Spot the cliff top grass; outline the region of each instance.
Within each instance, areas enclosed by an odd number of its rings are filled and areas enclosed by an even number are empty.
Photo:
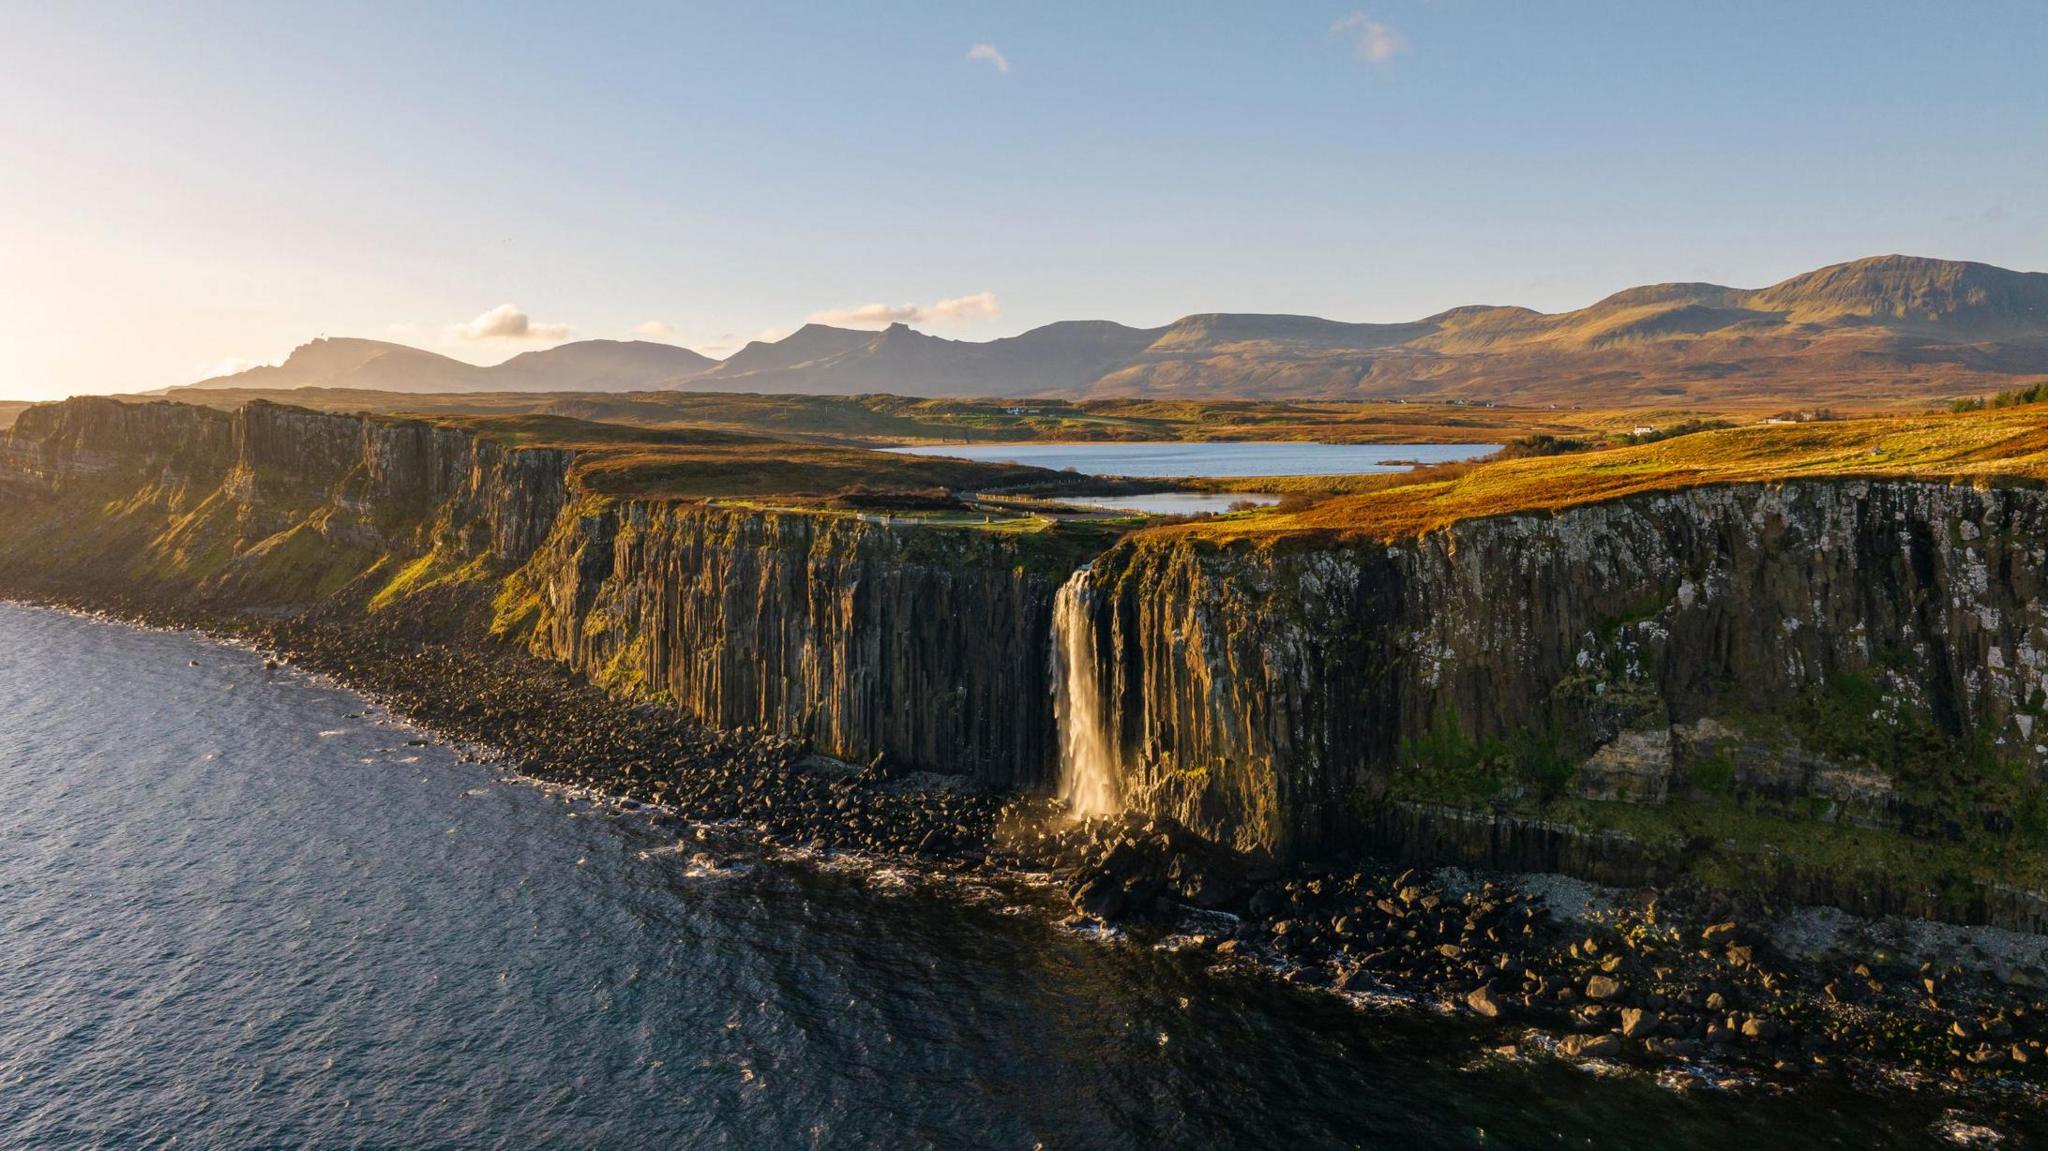
[[[833,498],[855,493],[922,493],[933,489],[970,490],[1061,483],[1060,473],[1032,468],[900,456],[861,450],[771,441],[736,445],[652,445],[579,453],[574,479],[583,490],[608,496],[675,499],[771,496]]]
[[[557,447],[574,451],[573,481],[585,492],[612,497],[678,499],[785,497],[838,498],[851,493],[896,494],[1069,485],[1076,477],[1042,468],[895,454],[864,449],[701,428],[658,429],[594,422],[543,413],[493,417],[440,417],[437,422],[467,429],[485,438],[519,447]]]
[[[569,481],[577,492],[594,497],[696,501],[766,501],[787,510],[879,513],[943,525],[1036,531],[1043,517],[991,515],[969,509],[959,496],[969,493],[1026,491],[1046,495],[1104,489],[1104,481],[1074,473],[1021,465],[884,452],[847,445],[785,439],[712,428],[654,428],[605,423],[543,413],[427,416],[368,412],[324,412],[252,398],[247,407],[349,422],[360,419],[381,427],[435,427],[459,431],[508,448],[560,450],[570,454]],[[143,405],[108,397],[87,397],[48,407],[139,406],[205,414],[224,424],[228,417],[218,409],[160,400]]]
[[[32,405],[28,402],[0,401],[0,431],[11,427],[19,413]]]
[[[1063,441],[1187,441],[1252,440],[1381,443],[1494,443],[1533,433],[1586,434],[1623,430],[1642,421],[1727,412],[1562,409],[1551,406],[1492,406],[1481,403],[1203,400],[1142,398],[1062,399],[970,399],[909,397],[889,394],[817,395],[698,392],[417,393],[312,387],[296,389],[179,389],[173,395],[178,402],[231,410],[252,402],[270,402],[328,412],[427,418],[549,416],[649,428],[706,428],[779,438],[873,445]],[[1755,419],[1772,412],[1751,406],[1742,413]]]
[[[1148,534],[1176,533],[1217,541],[1273,541],[1291,537],[1336,537],[1391,541],[1412,538],[1462,520],[1528,512],[1549,512],[1631,496],[1709,486],[1815,479],[1889,478],[1958,483],[2041,482],[2048,479],[2048,404],[1979,411],[1796,423],[1767,423],[1684,435],[1652,443],[1557,455],[1442,466],[1360,480],[1369,490],[1333,498],[1297,510],[1245,514],[1151,530]]]

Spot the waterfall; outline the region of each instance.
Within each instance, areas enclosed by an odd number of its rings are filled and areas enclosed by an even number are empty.
[[[1071,815],[1078,819],[1114,814],[1120,810],[1115,754],[1103,711],[1101,675],[1089,609],[1094,597],[1085,566],[1061,586],[1054,601],[1052,669],[1055,711],[1060,745],[1059,797],[1068,803]]]

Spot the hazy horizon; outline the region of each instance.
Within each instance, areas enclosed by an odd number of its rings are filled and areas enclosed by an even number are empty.
[[[390,340],[485,365],[573,339],[654,339],[720,356],[812,321],[877,328],[897,319],[935,335],[985,341],[1063,319],[1107,319],[1146,328],[1202,311],[1297,313],[1350,321],[1401,321],[1480,302],[1565,312],[1637,283],[1699,280],[1756,288],[1823,265],[1894,251],[2027,270],[2048,267],[2048,206],[2015,191],[2044,183],[2048,82],[2028,58],[2048,30],[2048,11],[2017,4],[1935,12],[1899,5],[1729,6],[1661,13],[1583,4],[1542,10],[1346,1],[1195,13],[1169,6],[917,7],[864,12],[785,5],[503,12],[471,5],[318,15],[227,3],[199,11],[11,5],[0,92],[21,113],[0,124],[8,171],[0,190],[0,399],[149,390],[271,362],[318,335]],[[1927,91],[1970,91],[1973,114],[1960,118]]]

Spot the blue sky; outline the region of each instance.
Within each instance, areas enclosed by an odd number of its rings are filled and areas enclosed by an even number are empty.
[[[1824,263],[1894,250],[2048,270],[2048,4],[1519,3],[1458,0],[1234,4],[1179,3],[512,5],[49,4],[0,1],[0,398],[187,383],[213,364],[273,361],[315,334],[386,337],[486,363],[560,338],[631,338],[637,329],[716,353],[817,317],[911,320],[934,334],[982,339],[1076,316],[1152,325],[1198,310],[1287,311],[1358,320],[1399,320],[1474,301],[1566,310],[1633,283],[1689,278],[1757,286]]]

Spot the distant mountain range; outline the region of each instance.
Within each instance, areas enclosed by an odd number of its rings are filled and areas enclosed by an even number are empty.
[[[1218,313],[1192,316],[1147,330],[1105,321],[1065,321],[987,342],[947,340],[897,325],[876,333],[811,324],[776,342],[752,342],[722,362],[664,344],[585,340],[481,368],[410,347],[367,340],[325,339],[300,347],[285,363],[206,381],[198,387],[279,388],[315,386],[427,392],[699,390],[821,394],[889,393],[934,396],[1154,396],[1162,398],[1425,400],[1602,406],[1732,402],[1833,402],[1919,400],[1979,392],[2048,374],[2048,274],[2016,272],[1984,264],[1886,255],[1832,266],[1753,291],[1697,282],[1630,288],[1577,311],[1555,314],[1504,306],[1465,306],[1409,323],[1347,323],[1304,316]]]
[[[643,391],[701,373],[719,362],[688,349],[654,342],[594,340],[575,342],[545,350],[523,353],[494,366],[480,366],[404,345],[367,339],[324,338],[299,346],[282,365],[260,367],[203,381],[193,387],[282,389],[329,387],[414,392]]]

